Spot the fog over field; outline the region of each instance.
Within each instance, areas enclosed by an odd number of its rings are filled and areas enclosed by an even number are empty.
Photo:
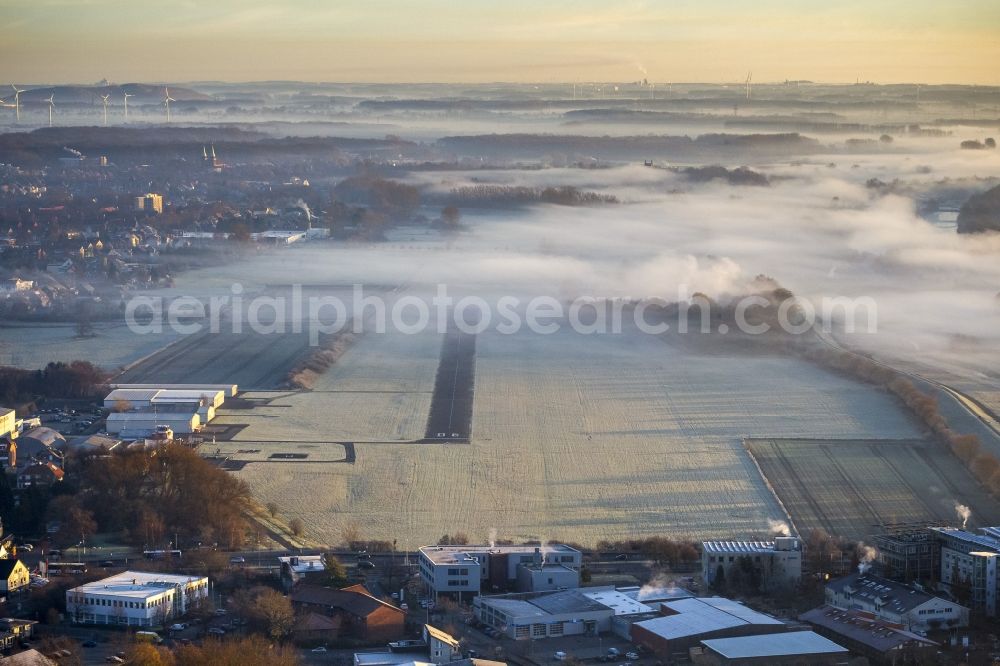
[[[859,321],[861,331],[846,337],[853,345],[897,359],[942,367],[960,361],[984,382],[997,381],[1000,310],[997,299],[1000,282],[1000,237],[960,235],[917,214],[915,200],[904,192],[923,192],[942,179],[988,179],[1000,174],[1000,154],[954,150],[954,139],[916,142],[911,152],[902,139],[883,155],[822,155],[804,161],[751,165],[773,179],[769,187],[737,187],[719,182],[695,183],[672,171],[633,165],[594,170],[568,169],[420,172],[408,179],[430,190],[449,191],[468,184],[569,186],[616,195],[621,203],[596,207],[532,206],[514,211],[468,210],[462,219],[466,230],[457,237],[359,246],[295,248],[293,265],[280,256],[179,277],[178,290],[237,282],[245,284],[405,284],[412,294],[430,293],[437,284],[446,284],[454,294],[578,297],[685,298],[698,291],[715,298],[742,294],[753,277],[764,273],[819,307],[824,297],[872,298],[877,306],[877,334],[868,334],[866,320]],[[894,182],[903,194],[883,193],[865,185],[871,178]],[[962,360],[953,359],[951,351],[959,338],[962,342]]]
[[[235,453],[254,441],[358,441],[356,463],[316,466],[278,462],[248,464],[240,473],[261,497],[304,519],[312,539],[331,543],[355,520],[371,538],[402,538],[412,544],[459,525],[476,535],[496,526],[507,538],[569,538],[586,541],[660,533],[699,537],[766,533],[767,520],[784,517],[740,444],[745,436],[851,439],[895,439],[919,437],[919,428],[892,399],[873,388],[838,377],[798,360],[697,350],[636,332],[586,337],[566,330],[550,337],[529,332],[506,336],[491,330],[479,336],[472,443],[465,445],[371,443],[420,438],[440,342],[439,335],[367,334],[331,369],[313,393],[288,396],[252,413],[222,415],[220,422],[251,423],[222,451],[244,461],[296,445],[262,445],[263,455]],[[877,306],[877,331],[846,334],[835,325],[834,336],[862,351],[953,383],[987,403],[1000,386],[999,237],[962,236],[917,214],[914,200],[902,194],[882,194],[865,185],[870,178],[897,179],[917,191],[932,185],[943,167],[951,178],[978,178],[1000,172],[997,156],[948,152],[945,142],[919,142],[913,153],[855,157],[828,155],[806,161],[752,165],[774,179],[768,188],[693,183],[674,171],[631,165],[599,170],[568,169],[420,172],[409,181],[444,192],[468,184],[571,186],[615,195],[621,203],[581,209],[542,204],[515,211],[467,210],[459,236],[329,248],[305,247],[290,250],[294,263],[278,256],[180,278],[179,291],[240,280],[247,287],[274,283],[405,285],[404,294],[430,299],[439,283],[455,296],[478,294],[491,303],[502,296],[679,298],[701,291],[715,298],[743,294],[754,277],[762,272],[818,306],[824,297],[872,298]],[[356,393],[369,384],[377,393]]]
[[[768,521],[789,518],[746,450],[743,439],[820,441],[836,465],[837,442],[877,440],[920,440],[928,435],[892,394],[771,348],[731,345],[725,333],[652,335],[638,331],[627,308],[623,331],[589,335],[570,330],[564,317],[556,334],[499,330],[498,303],[544,296],[564,306],[579,298],[615,305],[650,299],[685,303],[698,293],[724,304],[759,289],[763,275],[817,309],[825,340],[952,387],[996,413],[1000,404],[1000,233],[956,233],[957,211],[969,197],[1000,184],[1000,152],[960,147],[999,132],[996,89],[959,90],[945,86],[921,93],[912,87],[761,85],[752,103],[733,86],[628,84],[615,94],[602,86],[302,86],[275,84],[206,84],[175,105],[177,127],[158,127],[156,99],[139,99],[129,135],[96,131],[87,141],[123,163],[162,159],[184,173],[208,142],[233,164],[185,184],[202,207],[236,183],[249,188],[228,212],[200,209],[197,228],[219,231],[225,213],[252,225],[305,206],[333,236],[278,248],[253,245],[225,261],[201,263],[128,298],[227,300],[222,325],[244,322],[241,332],[184,337],[171,330],[127,334],[118,322],[95,322],[93,338],[74,336],[71,327],[29,322],[0,330],[0,352],[10,364],[33,368],[52,360],[92,359],[130,382],[240,382],[244,400],[221,409],[200,452],[218,456],[259,498],[304,521],[309,539],[331,545],[355,522],[369,538],[399,539],[409,548],[459,530],[480,536],[493,527],[505,538],[603,539],[655,534],[726,538],[767,534]],[[434,326],[433,300],[444,289],[452,299],[480,297],[491,311],[475,343],[472,397],[471,437],[430,432],[448,338]],[[305,332],[254,333],[232,299],[286,298],[301,286],[306,297],[335,296],[346,304],[341,322],[366,323],[305,386],[289,381],[311,352],[308,331],[330,321],[307,308],[287,317]],[[355,285],[389,305],[404,298],[431,305],[431,330],[372,330],[372,305],[359,311],[352,301]],[[808,527],[892,519],[887,511],[802,519]],[[59,152],[65,135],[41,130],[38,160]],[[275,164],[293,171],[290,182],[260,184]],[[85,117],[92,112],[82,101],[65,112]],[[459,208],[451,227],[443,223],[445,206]],[[974,515],[973,524],[996,523],[1000,516]],[[261,203],[277,190],[278,213]],[[19,344],[35,329],[37,344]],[[386,192],[410,196],[399,205]]]

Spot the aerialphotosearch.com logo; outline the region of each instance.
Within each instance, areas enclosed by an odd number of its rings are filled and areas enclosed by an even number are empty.
[[[166,329],[185,336],[206,331],[275,335],[308,333],[310,345],[318,345],[323,337],[346,331],[384,333],[390,330],[412,335],[432,329],[441,334],[454,329],[473,335],[490,330],[509,335],[526,329],[540,335],[552,334],[567,326],[578,334],[617,334],[630,327],[654,336],[668,331],[729,334],[734,326],[741,334],[760,335],[779,329],[792,335],[815,329],[873,333],[877,332],[877,305],[871,297],[822,297],[818,307],[806,298],[787,298],[777,303],[756,293],[719,304],[698,295],[692,297],[687,285],[678,285],[675,299],[582,296],[571,300],[542,295],[525,298],[509,295],[497,296],[492,302],[475,294],[454,298],[445,284],[439,284],[431,298],[383,291],[366,295],[364,285],[354,284],[350,299],[328,294],[304,294],[303,285],[292,285],[288,294],[259,293],[249,297],[237,282],[228,294],[201,299],[191,296],[169,297],[138,295],[126,302],[125,321],[131,331],[140,335],[161,333]]]

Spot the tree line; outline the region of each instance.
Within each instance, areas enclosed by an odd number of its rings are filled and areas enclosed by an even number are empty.
[[[6,404],[18,404],[29,403],[40,397],[78,399],[92,398],[98,396],[110,375],[88,361],[74,360],[69,363],[59,362],[51,362],[41,369],[29,370],[7,366],[0,366],[0,399]]]
[[[618,203],[618,199],[613,195],[580,190],[571,186],[539,187],[481,184],[456,188],[451,191],[451,199],[455,204],[471,206],[490,206],[523,205],[537,203],[544,203],[569,206],[577,206]]]
[[[86,454],[74,458],[67,465],[73,472],[74,482],[63,487],[74,491],[49,500],[46,513],[48,519],[59,521],[63,526],[64,542],[73,542],[96,532],[119,532],[128,543],[155,550],[173,542],[175,547],[216,544],[226,548],[235,548],[245,544],[248,528],[245,516],[253,501],[247,485],[204,459],[191,449],[172,443],[150,450],[139,448],[106,455]]]

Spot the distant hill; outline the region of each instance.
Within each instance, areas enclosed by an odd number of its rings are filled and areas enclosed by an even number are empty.
[[[961,207],[957,222],[959,233],[975,233],[989,231],[1000,231],[1000,185],[983,192],[972,196]]]
[[[52,94],[56,103],[70,104],[75,103],[88,104],[99,102],[102,95],[109,95],[119,102],[126,91],[130,96],[129,103],[144,104],[161,102],[164,96],[164,87],[159,85],[132,83],[117,85],[63,85],[28,89],[20,95],[23,102],[42,102]],[[212,97],[188,88],[178,87],[169,87],[170,96],[178,102],[197,101],[210,101]]]

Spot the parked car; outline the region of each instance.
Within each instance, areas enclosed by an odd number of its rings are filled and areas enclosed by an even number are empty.
[[[566,653],[562,651],[556,651],[553,656],[554,660],[559,661],[565,661],[567,657]]]
[[[213,635],[222,636],[226,634],[226,630],[220,627],[212,627],[207,630],[207,633]]]
[[[87,648],[93,648],[98,646],[97,642],[93,640],[87,640],[82,643],[82,647]]]
[[[372,561],[368,560],[362,560],[358,562],[357,567],[360,569],[366,569],[368,570],[375,569],[375,565]]]
[[[187,623],[175,623],[169,627],[171,631],[184,631],[187,627]]]
[[[311,651],[315,653],[323,653],[327,652],[327,648],[323,646],[319,646],[317,647],[312,649]]]

